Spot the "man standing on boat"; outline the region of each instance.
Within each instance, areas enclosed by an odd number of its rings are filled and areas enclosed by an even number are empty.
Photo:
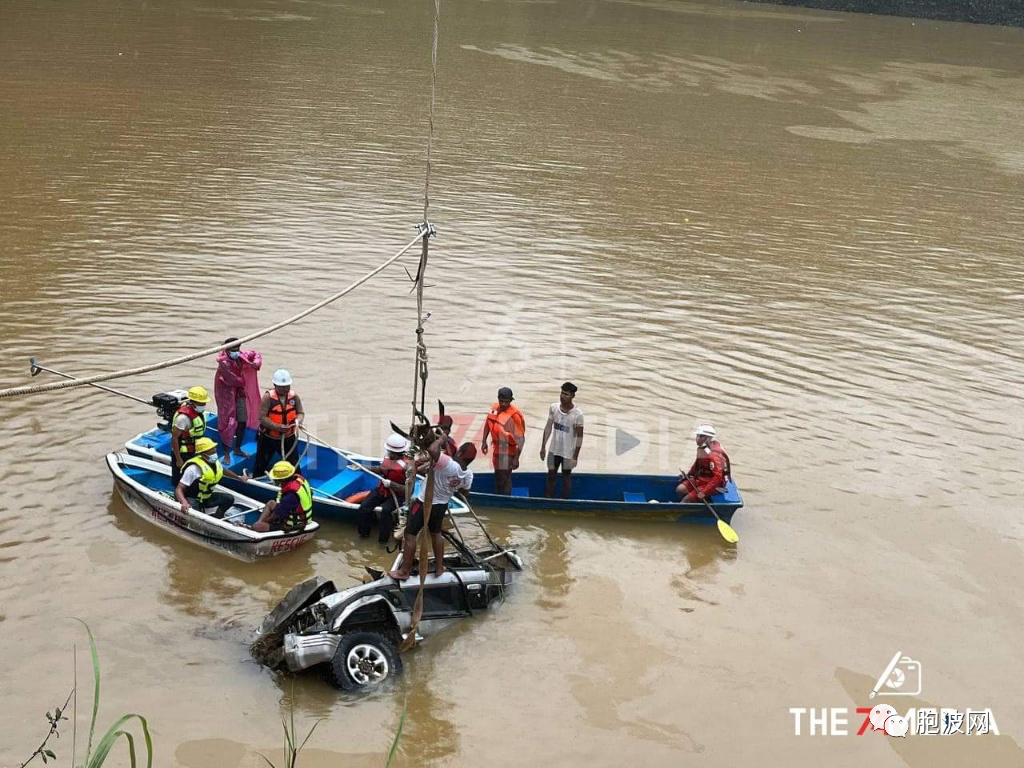
[[[523,414],[516,406],[512,405],[513,393],[509,387],[502,387],[498,390],[497,401],[493,404],[486,421],[480,450],[486,456],[488,452],[488,438],[492,441],[494,450],[492,461],[495,477],[495,490],[496,494],[511,495],[511,472],[519,467],[519,458],[525,444],[525,420]]]
[[[215,378],[215,398],[217,406],[218,429],[224,450],[224,464],[232,464],[232,450],[244,459],[250,455],[242,450],[246,427],[255,428],[259,425],[260,393],[257,373],[263,364],[261,354],[254,350],[243,350],[237,345],[219,353],[217,358],[218,366]],[[234,336],[225,340],[225,344],[238,341]]]
[[[297,465],[299,457],[296,450],[297,432],[304,419],[304,412],[300,398],[292,389],[292,375],[285,369],[277,369],[272,378],[273,388],[264,394],[260,404],[259,417],[260,428],[257,438],[257,451],[253,472],[254,477],[261,477],[267,470],[274,458],[280,454],[280,459]]]
[[[443,520],[452,496],[459,490],[468,491],[472,486],[473,472],[467,468],[476,456],[476,445],[468,442],[459,447],[454,458],[443,453],[445,437],[441,436],[428,447],[428,457],[417,462],[417,471],[424,470],[429,466],[430,460],[434,461],[432,498],[429,511],[425,510],[424,497],[426,482],[422,482],[408,513],[400,568],[389,572],[389,576],[399,581],[409,578],[413,565],[417,535],[426,524],[431,535],[435,566],[435,577],[443,573],[444,542],[441,534]]]
[[[387,455],[381,462],[380,471],[381,480],[376,488],[370,491],[360,504],[357,514],[357,529],[361,538],[369,537],[374,517],[374,509],[380,506],[379,542],[388,543],[395,526],[395,511],[398,505],[404,501],[407,463],[404,455],[409,445],[408,439],[394,432],[387,440],[385,444]]]
[[[695,502],[699,500],[708,500],[712,493],[724,491],[728,480],[731,476],[731,467],[729,458],[716,437],[716,432],[713,426],[705,423],[698,426],[694,433],[697,450],[697,457],[689,471],[680,477],[682,482],[677,486],[677,492],[683,502]]]
[[[275,463],[270,472],[271,479],[280,489],[276,499],[267,502],[259,520],[252,525],[252,530],[259,532],[274,530],[292,531],[301,530],[313,519],[313,493],[308,481],[297,472],[295,465],[283,460]]]
[[[244,482],[248,482],[248,477],[236,474],[231,470],[223,467],[217,457],[217,444],[210,438],[202,437],[195,441],[195,454],[185,462],[180,481],[176,484],[174,493],[181,506],[181,513],[186,515],[191,507],[217,518],[222,518],[226,512],[234,503],[234,497],[228,493],[213,490],[224,476]],[[216,509],[211,514],[207,509]]]
[[[551,405],[547,422],[544,429],[540,451],[540,459],[547,459],[548,472],[546,482],[545,497],[553,498],[557,471],[562,468],[562,498],[566,499],[570,497],[572,486],[571,472],[577,464],[584,433],[583,411],[573,403],[578,388],[571,382],[566,381],[561,388],[559,401]],[[553,434],[549,451],[547,450],[548,438]]]
[[[210,398],[207,390],[201,386],[193,386],[188,390],[187,399],[178,409],[171,423],[171,458],[172,484],[175,488],[180,481],[184,463],[196,453],[196,441],[205,436],[206,426],[206,416],[205,411]]]

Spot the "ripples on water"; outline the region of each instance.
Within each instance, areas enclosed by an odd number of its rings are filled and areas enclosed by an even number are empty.
[[[485,752],[499,765],[520,751],[485,713],[496,699],[559,727],[532,735],[551,765],[631,756],[659,765],[731,740],[710,715],[665,716],[683,690],[730,690],[748,714],[765,705],[739,678],[776,690],[783,683],[756,661],[766,655],[799,686],[805,658],[827,647],[856,658],[855,640],[831,634],[830,605],[853,604],[850,622],[881,627],[879,604],[949,636],[929,585],[960,568],[990,593],[1021,575],[984,576],[992,535],[1024,536],[1017,514],[1022,423],[1016,395],[1023,372],[1019,195],[1022,141],[1020,31],[799,12],[727,3],[593,3],[585,14],[570,3],[445,4],[430,215],[441,233],[432,246],[429,334],[432,394],[478,419],[500,384],[512,384],[533,430],[527,467],[540,468],[535,440],[560,381],[575,379],[588,420],[587,468],[671,472],[689,457],[693,421],[714,418],[729,448],[750,507],[736,519],[745,545],[736,559],[722,553],[713,532],[540,517],[496,518],[497,531],[523,546],[532,565],[519,595],[494,615],[414,653],[399,695],[356,706],[304,678],[295,687],[300,714],[334,718],[322,731],[329,750],[384,752],[397,721],[396,700],[409,696],[411,744],[437,765]],[[256,9],[231,2],[102,12],[12,3],[0,11],[5,187],[0,193],[0,332],[4,383],[24,382],[28,356],[82,375],[157,360],[267,325],[345,285],[407,243],[422,210],[429,20],[427,6],[266,2]],[[18,712],[42,712],[50,702],[38,678],[69,673],[70,613],[92,621],[121,702],[132,688],[174,743],[235,733],[246,746],[276,742],[276,702],[290,687],[246,661],[247,632],[294,582],[318,574],[346,585],[381,554],[333,526],[307,551],[255,569],[220,560],[155,531],[113,499],[101,455],[152,424],[152,416],[100,393],[82,391],[6,402],[0,598],[4,648],[30,637],[33,658],[9,677]],[[390,418],[405,418],[414,310],[404,273],[397,267],[339,304],[259,344],[270,369],[290,366],[313,418],[355,449],[375,452]],[[914,597],[885,604],[872,590],[849,599],[841,568],[899,576]],[[141,395],[211,379],[207,361],[113,385]],[[181,706],[185,698],[224,707],[212,725]],[[613,441],[618,428],[642,437],[641,448],[617,457]],[[951,586],[953,613],[985,610]],[[971,667],[994,690],[1012,676]],[[733,650],[725,660],[689,649],[716,644]],[[815,595],[806,568],[837,591]],[[28,728],[29,714],[6,717],[4,730]],[[891,542],[878,532],[887,523],[908,527]],[[799,604],[808,618],[779,619]]]

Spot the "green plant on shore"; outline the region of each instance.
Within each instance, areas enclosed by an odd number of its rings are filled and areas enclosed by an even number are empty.
[[[131,767],[136,768],[137,762],[135,736],[123,727],[135,718],[140,724],[146,748],[147,768],[152,768],[153,754],[151,737],[146,719],[140,715],[132,713],[124,715],[117,719],[97,741],[94,750],[93,743],[100,700],[100,686],[101,674],[97,647],[89,626],[80,619],[74,619],[84,626],[89,637],[94,681],[94,695],[88,742],[84,761],[76,764],[77,724],[77,670],[75,674],[75,684],[63,707],[56,708],[53,713],[47,712],[50,728],[42,743],[19,768],[24,768],[38,756],[44,764],[57,758],[56,753],[47,746],[50,738],[60,738],[59,727],[61,722],[69,720],[65,715],[70,701],[72,708],[71,720],[73,733],[72,764],[80,768],[101,768],[118,739],[123,737],[127,744]]]

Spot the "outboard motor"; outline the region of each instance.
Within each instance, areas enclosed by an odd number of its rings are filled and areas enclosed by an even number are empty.
[[[157,425],[158,428],[165,431],[170,431],[172,421],[179,407],[188,400],[187,391],[180,389],[155,394],[152,398],[152,404],[156,407],[158,415],[161,420]]]

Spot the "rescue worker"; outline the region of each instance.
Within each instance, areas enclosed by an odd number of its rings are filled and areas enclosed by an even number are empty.
[[[451,436],[451,432],[453,425],[453,418],[447,414],[439,417],[438,426],[446,436],[446,441],[443,448],[444,453],[453,458],[458,448],[456,441]]]
[[[259,520],[251,526],[253,531],[263,532],[274,530],[282,530],[288,532],[302,530],[313,519],[313,493],[308,481],[296,472],[295,465],[283,460],[275,463],[270,472],[271,479],[280,489],[276,499],[267,502]]]
[[[224,476],[247,483],[248,477],[234,473],[231,469],[224,468],[218,459],[216,441],[206,437],[200,437],[195,442],[194,449],[195,455],[185,461],[180,480],[175,487],[174,493],[181,506],[181,513],[186,515],[191,507],[217,518],[222,518],[226,512],[234,503],[234,497],[226,492],[213,490]],[[216,509],[208,513],[209,509]]]
[[[297,464],[299,458],[296,450],[297,432],[304,420],[304,413],[300,397],[291,389],[292,375],[285,369],[278,369],[272,376],[273,388],[265,392],[260,404],[259,427],[257,438],[257,450],[253,473],[255,477],[262,477],[275,457]]]
[[[501,387],[498,391],[497,402],[494,403],[486,420],[480,451],[486,456],[488,452],[488,438],[493,442],[492,464],[494,468],[495,494],[511,495],[511,472],[519,467],[519,458],[525,444],[525,420],[523,414],[517,407],[512,405],[513,393],[509,387]]]
[[[681,483],[677,487],[677,492],[682,502],[695,502],[699,500],[708,500],[712,493],[725,491],[727,480],[731,478],[731,467],[729,458],[716,437],[716,432],[713,426],[705,423],[698,426],[694,433],[697,450],[697,457],[689,471],[680,476]]]
[[[357,514],[357,528],[361,538],[369,537],[376,507],[380,506],[379,542],[387,543],[390,539],[396,523],[396,508],[404,501],[406,474],[408,463],[404,455],[409,443],[407,439],[394,432],[385,443],[386,457],[382,460],[379,472],[381,479],[376,488],[371,491],[360,504]]]
[[[187,400],[180,405],[171,423],[171,454],[172,486],[177,488],[185,462],[196,453],[195,446],[197,440],[205,435],[207,423],[205,411],[210,399],[208,391],[203,386],[192,386],[187,393]]]
[[[399,581],[409,578],[413,565],[417,535],[426,525],[431,536],[435,567],[434,576],[441,576],[444,570],[444,541],[441,534],[443,520],[452,496],[459,490],[468,491],[473,483],[473,472],[467,468],[475,458],[477,451],[473,443],[468,442],[461,445],[453,458],[443,453],[444,438],[442,434],[428,449],[426,456],[417,463],[417,470],[428,468],[431,459],[434,463],[432,497],[429,509],[425,509],[424,496],[427,483],[422,482],[408,513],[401,561],[398,569],[389,572],[389,576]]]

